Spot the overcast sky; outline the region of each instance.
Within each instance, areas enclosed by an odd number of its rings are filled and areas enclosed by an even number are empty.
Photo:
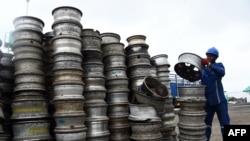
[[[98,30],[102,33],[107,32],[112,32],[121,35],[121,42],[127,45],[126,39],[130,36],[141,34],[146,36],[146,42],[149,46],[149,52],[150,56],[162,54],[167,54],[169,62],[171,65],[170,70],[174,73],[174,66],[178,61],[179,55],[185,52],[189,52],[194,53],[204,58],[206,50],[213,46],[219,50],[220,56],[217,61],[223,63],[226,70],[226,74],[223,80],[225,91],[232,93],[240,92],[245,88],[250,85],[250,67],[249,63],[250,43],[250,0],[30,0],[28,7],[28,15],[36,17],[42,20],[45,24],[44,33],[51,31],[53,22],[52,10],[60,6],[72,6],[81,10],[83,14],[81,22],[84,28],[91,28]],[[27,9],[27,4],[26,0],[1,0],[0,9],[0,15],[1,19],[0,26],[0,38],[3,40],[5,33],[14,30],[13,20],[17,17],[26,15]]]

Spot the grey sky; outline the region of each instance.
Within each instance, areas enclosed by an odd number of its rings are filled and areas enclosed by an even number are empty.
[[[133,35],[141,34],[146,36],[146,42],[149,46],[149,52],[151,56],[162,54],[167,54],[171,65],[170,70],[174,70],[174,66],[178,61],[179,55],[185,52],[191,52],[204,57],[207,49],[214,46],[219,50],[220,56],[217,61],[223,62],[226,69],[226,75],[223,79],[225,90],[229,92],[240,92],[250,84],[250,65],[248,65],[250,49],[250,0],[30,0],[28,11],[28,15],[39,18],[45,22],[44,32],[52,31],[51,27],[53,22],[52,10],[57,7],[62,6],[72,6],[81,10],[83,14],[81,22],[84,28],[92,28],[98,30],[102,33],[107,32],[113,32],[121,35],[121,42],[127,45],[126,38]],[[0,38],[3,39],[5,33],[14,29],[13,21],[16,17],[26,15],[26,0],[1,0],[0,11],[1,22],[0,25]]]

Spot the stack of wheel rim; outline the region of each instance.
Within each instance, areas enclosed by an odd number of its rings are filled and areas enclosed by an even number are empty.
[[[54,36],[54,35],[53,31],[49,31],[51,32],[46,32],[44,35],[44,43],[43,41],[44,52],[45,72],[45,82],[46,94],[49,99],[50,105],[50,106],[52,105],[52,101],[54,97],[52,82],[53,82],[53,75],[52,71],[53,67],[53,55],[52,57],[53,51],[52,44],[52,40]],[[50,111],[53,108],[49,108]]]
[[[13,91],[14,84],[14,80],[13,76],[14,72],[14,67],[12,59],[13,59],[13,54],[11,53],[2,53],[1,61],[0,62],[1,66],[0,71],[1,82],[0,83],[0,87],[2,90],[2,95],[6,104],[6,105],[10,105]],[[10,115],[10,113],[9,113],[5,116],[9,117]],[[9,111],[6,110],[6,112],[11,112],[11,110]]]
[[[189,140],[196,141],[205,141],[206,139],[205,132],[207,127],[204,121],[205,119],[206,113],[204,109],[205,104],[206,100],[204,94],[205,96],[205,85],[198,85],[196,86],[178,86],[179,96],[180,97],[176,100],[180,102],[181,102],[181,108],[179,112],[178,113],[179,120],[178,124],[179,132],[178,139],[181,141],[191,141]]]
[[[158,79],[157,72],[157,68],[152,59],[150,59],[151,68],[150,69],[151,76],[156,79]]]
[[[160,82],[167,87],[169,95],[171,93],[170,82],[169,74],[170,72],[169,67],[170,69],[170,63],[168,61],[168,55],[166,54],[158,54],[160,55],[153,56],[150,58],[152,63],[153,64],[151,65],[156,67],[157,77]]]
[[[83,56],[84,56],[82,64],[84,71],[83,80],[85,84],[85,89],[83,94],[85,98],[85,105],[84,109],[87,114],[86,120],[87,132],[87,140],[92,141],[99,140],[108,141],[110,133],[108,129],[108,125],[109,119],[107,116],[107,103],[105,102],[106,92],[105,84],[104,67],[102,60],[103,58],[103,53],[101,49],[101,40],[100,31],[96,30],[90,28],[82,29],[81,38],[83,42],[82,51]]]
[[[138,91],[138,87],[142,85],[145,76],[151,76],[151,69],[150,56],[148,52],[148,48],[149,48],[148,44],[145,42],[146,38],[146,36],[142,35],[133,35],[127,38],[128,45],[125,49],[125,51],[127,58],[127,65],[128,69],[127,73],[129,78],[129,87],[131,91],[129,97],[129,101],[132,103],[136,103],[135,100],[135,96],[133,93],[133,91]]]
[[[11,106],[12,108],[12,115],[11,115],[13,135],[13,140],[52,140],[50,133],[50,117],[48,111],[48,101],[45,95],[45,78],[43,69],[44,65],[43,58],[44,52],[42,44],[43,40],[43,34],[42,32],[44,25],[43,21],[35,17],[29,16],[22,16],[16,18],[13,22],[15,29],[12,35],[14,40],[12,49],[14,54],[13,64],[14,62],[14,81],[15,85],[14,89],[14,93]]]
[[[1,84],[0,93],[0,140],[6,141],[6,140],[10,139],[11,134],[11,130],[7,130],[6,132],[6,129],[11,129],[11,128],[10,119],[9,121],[10,114],[5,115],[5,111],[11,111],[10,106],[10,101],[11,95],[8,95],[10,96],[4,94],[5,92],[3,91],[4,89]],[[0,73],[0,82],[2,85],[2,81],[6,82],[7,80],[7,84],[9,82],[8,79],[12,80],[12,72],[5,67],[7,66],[3,66],[2,61],[3,54],[0,50],[0,58],[1,62]],[[9,124],[6,124],[7,123]]]
[[[163,137],[162,136],[162,141],[175,141],[177,140],[176,125],[175,116],[176,116],[174,111],[174,107],[172,101],[172,97],[167,97],[164,105],[165,111],[162,115],[161,113],[160,115],[162,122],[161,132]]]
[[[49,31],[51,32],[46,32],[44,35],[44,40],[43,44],[44,50],[44,56],[45,80],[46,97],[47,97],[49,101],[48,110],[49,114],[52,115],[55,111],[53,103],[54,93],[53,87],[52,85],[53,79],[53,75],[52,71],[53,67],[53,63],[52,52],[53,54],[52,42],[51,42],[54,36],[54,35],[53,31]],[[54,137],[55,135],[53,129],[54,131],[55,125],[55,120],[52,120],[51,125],[50,131],[52,136]]]
[[[54,23],[52,24],[53,34],[53,38],[51,39],[52,55],[52,77],[53,95],[54,112],[53,116],[55,121],[55,126],[54,131],[56,140],[64,141],[77,140],[86,140],[86,132],[85,119],[86,115],[84,111],[84,98],[83,94],[84,88],[84,83],[82,79],[83,73],[83,69],[81,65],[82,61],[82,56],[81,51],[82,45],[82,41],[80,37],[82,29],[81,19],[82,17],[82,11],[74,7],[66,6],[61,6],[53,9],[52,14],[54,19]],[[50,49],[46,50],[49,51]]]
[[[163,127],[162,125],[161,131],[163,136],[163,140],[168,140],[175,141],[176,139],[177,134],[175,131],[176,125],[175,120],[175,116],[174,107],[172,103],[171,91],[170,84],[170,80],[169,76],[170,70],[169,71],[170,65],[170,64],[168,61],[168,55],[166,54],[161,54],[153,56],[149,59],[151,59],[152,66],[155,66],[157,75],[156,75],[158,80],[166,87],[168,91],[168,95],[169,95],[166,99],[164,107],[165,107],[165,112],[160,115],[160,116],[162,119]]]
[[[135,141],[150,141],[148,140],[157,141],[161,141],[162,139],[162,135],[160,131],[161,126],[162,128],[161,118],[159,117],[157,112],[155,108],[154,107],[147,104],[130,104],[130,113],[129,118],[131,125],[131,129],[132,133],[131,135],[131,139]]]
[[[128,82],[126,61],[126,57],[124,48],[124,44],[120,42],[120,35],[115,33],[107,32],[101,34],[102,40],[102,49],[104,56],[103,61],[105,65],[104,68],[104,72],[106,79],[106,86],[107,90],[106,99],[105,99],[108,105],[108,111],[109,123],[110,137],[110,141],[126,141],[130,140],[130,124],[128,119],[129,113],[129,102],[128,97],[129,93]]]

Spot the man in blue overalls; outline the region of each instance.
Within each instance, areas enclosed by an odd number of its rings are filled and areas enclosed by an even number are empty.
[[[203,71],[202,69],[202,73],[201,84],[206,85],[205,92],[206,101],[205,110],[207,114],[205,118],[205,122],[207,126],[206,133],[207,141],[209,141],[210,140],[212,125],[214,115],[216,112],[219,122],[220,122],[222,137],[223,137],[224,130],[224,126],[230,124],[230,120],[228,112],[228,105],[227,100],[224,94],[224,91],[222,81],[222,77],[224,77],[225,73],[225,69],[222,63],[217,63],[216,60],[219,56],[219,54],[218,50],[214,47],[207,49],[206,56],[208,57],[202,59],[202,64],[205,65]]]

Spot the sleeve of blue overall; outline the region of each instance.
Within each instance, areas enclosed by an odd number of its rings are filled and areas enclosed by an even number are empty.
[[[209,67],[206,66],[203,70],[202,72],[202,76],[201,80],[202,84],[206,85],[205,92],[205,96],[209,105],[216,105],[225,100],[226,100],[224,93],[223,86],[221,81],[223,76],[225,75],[225,71],[224,67],[222,63],[213,63],[212,65],[211,63]]]

